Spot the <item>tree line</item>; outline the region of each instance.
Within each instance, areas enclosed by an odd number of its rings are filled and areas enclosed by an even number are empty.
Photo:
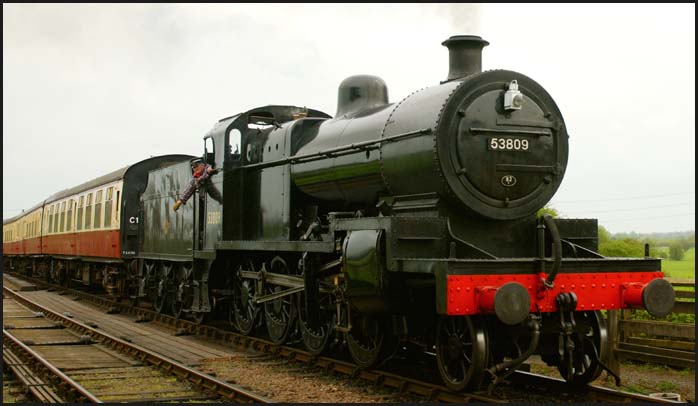
[[[599,253],[605,256],[616,257],[644,257],[644,246],[647,242],[650,246],[650,256],[666,259],[678,260],[682,260],[686,251],[695,246],[695,233],[673,238],[661,238],[653,237],[652,234],[640,234],[636,237],[631,237],[609,233],[603,226],[599,225],[598,232]],[[663,248],[668,246],[668,250]]]
[[[598,239],[599,253],[605,256],[612,257],[644,257],[644,247],[647,242],[650,246],[650,256],[666,259],[678,260],[682,260],[686,251],[695,246],[695,231],[686,232],[654,233],[642,234],[633,232],[612,234],[604,226],[598,225]],[[558,212],[554,207],[546,206],[538,211],[538,217],[547,214],[553,217],[558,217]]]

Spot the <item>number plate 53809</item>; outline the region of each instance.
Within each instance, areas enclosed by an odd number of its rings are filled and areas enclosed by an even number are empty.
[[[529,140],[525,139],[515,138],[491,138],[488,142],[488,150],[518,151],[529,151]]]

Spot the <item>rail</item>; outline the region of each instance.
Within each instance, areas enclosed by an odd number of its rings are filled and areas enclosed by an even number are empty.
[[[362,369],[351,363],[323,356],[315,356],[305,351],[288,346],[278,346],[267,340],[239,334],[207,325],[187,321],[146,309],[112,301],[99,296],[89,294],[81,291],[54,286],[55,288],[89,301],[112,311],[136,316],[141,319],[160,323],[190,334],[195,334],[245,349],[250,348],[287,359],[301,362],[321,368],[329,373],[334,372],[363,380],[374,384],[396,389],[400,393],[408,393],[425,398],[432,402],[449,403],[481,402],[490,403],[508,403],[507,401],[478,393],[455,393],[440,385],[436,385],[385,371]],[[605,402],[622,403],[634,402],[653,403],[684,403],[609,389],[594,385],[589,385],[573,388],[563,380],[517,371],[510,379],[520,382],[544,385],[552,390],[568,392],[572,390],[587,398]],[[31,277],[20,276],[42,285],[50,285]]]
[[[227,383],[181,364],[135,344],[127,342],[102,331],[97,330],[85,324],[59,314],[38,304],[3,285],[3,292],[12,298],[35,310],[43,312],[47,318],[61,322],[65,326],[84,334],[88,334],[102,343],[116,349],[120,352],[130,354],[143,361],[162,368],[179,377],[215,393],[222,398],[239,403],[272,403],[272,401],[235,385]],[[55,367],[46,365],[55,375],[62,374],[61,379],[67,382],[64,377],[70,379]],[[77,388],[80,393],[92,403],[100,402],[97,398],[88,398],[88,392],[84,393]],[[17,340],[12,341],[17,341],[19,345],[26,346]],[[27,347],[25,351],[33,351]],[[5,337],[5,330],[2,331]]]
[[[3,345],[3,365],[11,371],[17,379],[20,385],[24,387],[26,391],[32,395],[34,399],[42,403],[64,403],[63,399],[55,393],[51,384],[46,382],[37,375],[10,347],[6,341]],[[7,375],[4,379],[7,380]]]

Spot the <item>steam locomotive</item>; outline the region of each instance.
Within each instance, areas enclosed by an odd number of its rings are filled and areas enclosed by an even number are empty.
[[[643,308],[658,318],[671,312],[675,293],[662,274],[659,258],[607,258],[599,254],[596,219],[555,219],[535,214],[552,198],[562,181],[568,163],[568,133],[557,103],[540,84],[522,74],[508,70],[481,71],[482,49],[489,43],[478,36],[460,35],[444,40],[450,58],[448,78],[440,84],[415,91],[397,103],[389,103],[386,84],[377,76],[352,76],[340,83],[335,117],[306,107],[268,105],[219,120],[204,138],[203,156],[165,156],[138,163],[137,178],[109,177],[140,197],[115,201],[113,247],[120,249],[106,256],[73,249],[71,256],[41,249],[30,253],[3,243],[4,265],[44,274],[66,283],[103,284],[113,295],[151,300],[156,310],[203,322],[207,316],[223,314],[241,334],[265,333],[277,345],[299,338],[311,353],[320,354],[336,343],[343,343],[354,362],[362,367],[375,366],[409,344],[435,356],[442,379],[451,390],[475,389],[487,379],[495,383],[536,353],[572,384],[586,384],[601,374],[610,346],[602,309]],[[87,211],[55,209],[55,197],[37,205],[39,247],[59,230],[64,239],[87,232],[64,227],[63,214],[86,225]],[[219,170],[178,212],[172,207],[191,177],[191,161],[199,159]],[[82,195],[105,183],[96,180],[59,196],[82,205]],[[4,221],[4,231],[11,231],[26,215]]]

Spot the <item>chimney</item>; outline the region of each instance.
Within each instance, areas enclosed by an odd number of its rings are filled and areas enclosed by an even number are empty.
[[[453,80],[459,79],[472,74],[482,72],[482,49],[490,43],[478,36],[470,35],[457,35],[450,38],[441,43],[449,49],[449,72],[446,82]]]

